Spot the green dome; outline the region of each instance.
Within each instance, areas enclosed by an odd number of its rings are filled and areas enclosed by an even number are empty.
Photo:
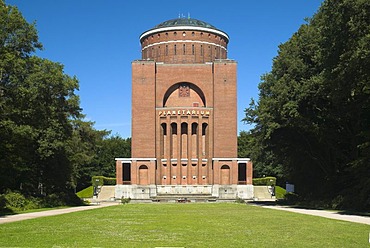
[[[157,25],[153,28],[142,33],[140,37],[140,40],[148,35],[151,35],[157,32],[165,30],[175,30],[185,28],[185,30],[195,30],[206,31],[214,33],[223,36],[227,41],[228,43],[229,38],[227,34],[221,30],[216,28],[216,27],[206,22],[199,20],[191,18],[175,18],[177,19],[173,19],[165,21]]]
[[[180,26],[190,26],[208,28],[217,29],[217,28],[210,24],[206,22],[191,18],[177,18],[175,19],[169,20],[161,23],[158,25],[154,27],[156,28],[173,27]]]

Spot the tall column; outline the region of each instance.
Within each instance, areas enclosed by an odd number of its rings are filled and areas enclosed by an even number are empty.
[[[123,166],[122,161],[118,160],[116,160],[116,184],[123,184]]]
[[[177,160],[176,177],[176,184],[181,184],[181,116],[177,116],[177,151]]]
[[[166,158],[166,167],[165,171],[166,175],[165,185],[170,184],[171,180],[171,149],[172,149],[171,145],[172,139],[171,126],[171,121],[169,116],[166,117],[167,129],[167,135]],[[163,177],[165,175],[162,175],[162,179]]]
[[[162,122],[161,118],[157,117],[158,119],[158,124],[156,128],[156,142],[160,141],[156,147],[157,168],[157,170],[154,166],[155,174],[155,179],[154,183],[157,184],[161,184],[161,178],[162,164],[161,159],[164,158],[164,136],[165,130],[163,129]]]
[[[192,164],[191,160],[192,156],[192,117],[190,116],[189,115],[187,120],[188,126],[188,134],[187,139],[188,137],[188,141],[187,162],[187,181],[186,179],[187,184],[191,184],[192,177],[191,176],[191,168]]]
[[[201,184],[201,176],[202,178],[201,172],[202,160],[204,156],[203,155],[203,150],[202,133],[202,117],[199,117],[198,126],[197,140],[198,144],[198,154],[197,171],[197,183],[200,184]]]
[[[247,175],[246,180],[246,184],[249,185],[253,184],[252,180],[253,176],[253,166],[252,161],[248,161],[247,164],[247,169],[246,167],[247,173],[246,171]]]

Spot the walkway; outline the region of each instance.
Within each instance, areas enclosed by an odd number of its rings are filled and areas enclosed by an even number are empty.
[[[287,207],[289,206],[281,206],[261,205],[257,205],[266,208],[278,210],[282,210],[297,213],[311,215],[327,218],[352,222],[370,225],[370,217],[368,216],[363,216],[346,214],[338,212],[321,210],[306,209]]]
[[[117,205],[119,203],[113,202],[102,202],[98,205],[94,205],[84,206],[65,208],[61,209],[49,210],[37,212],[18,214],[3,216],[0,217],[0,224],[1,224],[18,221],[30,219],[41,217],[51,216],[69,213],[87,210],[94,209],[111,206],[113,205]]]

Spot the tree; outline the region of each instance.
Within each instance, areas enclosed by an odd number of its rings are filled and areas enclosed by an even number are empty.
[[[272,71],[263,76],[259,88],[259,102],[246,109],[246,121],[257,124],[253,131],[260,138],[265,151],[271,151],[276,163],[281,163],[288,178],[296,184],[296,189],[303,197],[318,199],[340,199],[340,204],[358,208],[370,208],[370,189],[369,150],[370,138],[368,128],[370,121],[370,79],[369,75],[370,61],[370,3],[365,0],[327,0],[322,5],[318,12],[291,37],[289,41],[279,46],[279,55],[274,59]]]
[[[77,78],[66,75],[61,64],[37,57],[33,54],[37,49],[41,49],[42,45],[38,40],[37,32],[34,24],[28,24],[16,7],[5,5],[4,1],[0,0],[0,92],[1,96],[0,105],[0,192],[4,192],[6,189],[19,190],[27,194],[49,194],[57,192],[67,192],[73,187],[73,165],[67,149],[73,136],[72,121],[83,117],[79,105],[79,98],[75,93],[78,88]]]
[[[131,138],[124,139],[117,135],[107,138],[102,140],[101,145],[96,155],[96,163],[99,170],[99,174],[109,177],[115,177],[116,173],[116,166],[114,158],[124,157],[125,158],[129,158],[131,155]]]
[[[81,189],[91,184],[91,177],[95,175],[115,176],[115,157],[129,157],[131,152],[131,140],[114,136],[108,137],[110,131],[93,129],[93,122],[85,121],[79,103],[79,98],[76,92],[79,86],[78,80],[65,74],[63,70],[63,65],[35,56],[35,52],[43,47],[38,40],[35,24],[28,24],[16,7],[8,6],[0,0],[0,135],[0,194],[8,190],[17,190],[29,195],[43,195],[56,194],[67,199],[71,197],[76,189]]]
[[[73,187],[78,191],[85,188],[91,184],[91,176],[95,174],[96,169],[97,171],[96,159],[98,151],[101,150],[102,140],[110,134],[110,131],[104,130],[99,131],[93,128],[93,122],[83,121],[79,119],[72,121],[73,131],[72,136],[68,143],[68,155],[71,161],[73,169]]]
[[[248,132],[244,131],[240,131],[238,138],[238,158],[250,158],[253,162],[253,173],[254,177],[258,177],[273,176],[277,178],[277,183],[283,186],[287,180],[284,176],[283,168],[281,164],[278,164],[274,158],[274,154],[266,149],[264,149],[263,145],[260,140],[258,134],[254,133],[254,130]]]

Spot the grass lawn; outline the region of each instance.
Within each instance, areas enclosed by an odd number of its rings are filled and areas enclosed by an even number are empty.
[[[78,197],[83,198],[92,198],[93,196],[93,186],[90,186],[76,193]]]
[[[191,203],[189,204],[128,204],[29,220],[0,225],[0,247],[224,247],[369,247],[370,225],[352,223],[281,211],[266,209],[259,207],[233,203],[221,203],[201,204]]]

